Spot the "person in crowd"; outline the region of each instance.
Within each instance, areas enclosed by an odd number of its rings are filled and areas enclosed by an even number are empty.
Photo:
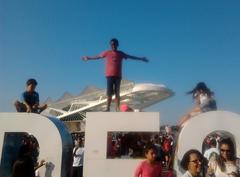
[[[39,156],[39,145],[37,140],[33,135],[29,136],[31,137],[31,147],[32,145],[31,156],[32,158],[34,163],[35,177],[39,177],[40,176],[39,173],[39,168],[45,165],[46,165],[46,163],[44,159],[43,158],[40,162],[38,158]]]
[[[123,112],[133,112],[134,111],[131,107],[126,104],[122,104],[120,107],[120,111]]]
[[[208,88],[204,82],[199,82],[195,87],[195,88],[188,92],[187,93],[187,94],[191,94],[196,103],[194,107],[184,116],[181,118],[178,124],[180,126],[181,126],[188,120],[192,117],[197,115],[200,113],[216,110],[217,108],[216,102],[214,98],[214,93]]]
[[[135,177],[162,177],[162,168],[161,163],[156,161],[157,152],[156,151],[156,147],[154,145],[150,144],[146,146],[145,150],[145,154],[146,160],[142,161],[138,166],[135,171],[134,176]]]
[[[35,176],[38,176],[38,169],[46,164],[45,160],[38,161],[39,151],[39,145],[36,138],[33,135],[27,134],[23,136],[22,143],[19,150],[18,155],[18,157],[15,163],[16,163],[15,167],[16,169],[12,171],[16,171],[20,170],[19,174],[21,172],[22,172],[27,175],[29,175],[31,176],[33,170]]]
[[[219,151],[217,147],[217,142],[215,138],[212,138],[209,143],[210,148],[205,151],[204,156],[207,160],[208,162],[210,158],[211,157],[214,155],[219,155]]]
[[[166,177],[176,177],[175,172],[174,174],[173,164],[173,160],[171,160],[168,166],[167,173],[166,172]]]
[[[47,108],[47,106],[46,104],[42,105],[39,105],[39,96],[38,92],[35,91],[37,84],[38,84],[36,80],[32,78],[28,80],[27,79],[26,86],[26,91],[25,91],[22,93],[20,101],[17,100],[15,103],[15,107],[18,113],[19,112],[37,113],[40,113]]]
[[[171,137],[172,136],[167,134],[163,136],[163,142],[162,146],[164,157],[164,165],[168,168],[170,163],[172,160],[172,154],[173,142],[173,138]]]
[[[17,159],[14,163],[11,177],[35,177],[34,162],[33,158],[32,157],[32,145],[31,136],[27,134],[28,135],[24,135],[22,141],[22,145],[21,145],[19,150]]]
[[[33,164],[30,158],[28,157],[23,157],[23,158],[16,160],[13,166],[13,168],[12,173],[10,177],[35,177],[34,168]]]
[[[116,104],[116,111],[119,111],[120,101],[120,86],[122,75],[122,60],[124,59],[128,59],[139,60],[144,62],[148,62],[148,59],[144,57],[138,57],[129,55],[119,50],[118,49],[119,44],[118,39],[114,38],[110,40],[110,42],[111,50],[108,50],[96,56],[83,56],[82,59],[86,61],[88,60],[92,60],[104,58],[106,59],[105,75],[107,80],[107,107],[106,111],[110,111],[110,107],[112,99],[112,95],[115,94]]]
[[[156,152],[157,156],[156,157],[156,161],[162,162],[163,160],[164,155],[160,141],[159,135],[155,135],[153,141],[153,143],[156,148]]]
[[[181,167],[187,171],[181,176],[184,177],[200,177],[200,174],[202,170],[202,163],[203,157],[201,153],[198,150],[192,149],[188,151],[187,151],[184,155],[180,163]]]
[[[207,171],[206,177],[210,177],[214,176],[219,177],[240,177],[240,160],[236,157],[236,153],[235,148],[233,141],[229,138],[225,138],[220,141],[219,148],[220,154],[215,161],[210,161],[209,163],[209,167]]]
[[[77,139],[77,144],[75,146],[73,150],[73,155],[72,153],[73,158],[72,171],[72,177],[82,177],[83,175],[83,166],[84,150],[84,146],[83,148],[84,143],[82,139],[80,138]]]

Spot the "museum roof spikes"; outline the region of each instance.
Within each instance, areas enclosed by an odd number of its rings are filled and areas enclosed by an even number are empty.
[[[74,96],[68,92],[66,92],[56,101],[60,101],[70,99],[76,97]]]
[[[94,86],[88,86],[81,92],[80,92],[79,96],[81,97],[82,96],[97,92],[100,92],[104,90],[99,88],[98,88]]]

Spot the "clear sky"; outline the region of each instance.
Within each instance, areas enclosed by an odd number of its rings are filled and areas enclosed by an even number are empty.
[[[199,1],[193,0],[122,0],[116,1],[108,0],[0,0],[0,112],[15,111],[13,103],[25,89],[25,83],[28,78],[36,78],[39,84],[37,90],[40,94],[40,100],[45,101],[49,96],[56,100],[66,91],[76,95],[88,85],[93,85],[105,89],[104,64],[103,60],[85,62],[79,59],[82,55],[96,55],[109,48],[108,42],[113,36],[120,40],[120,49],[131,55],[148,57],[150,62],[146,63],[129,60],[124,61],[123,78],[140,83],[145,82],[165,85],[175,92],[174,96],[162,102],[147,109],[147,111],[160,111],[162,123],[176,124],[177,120],[188,110],[192,107],[193,103],[191,96],[184,94],[194,87],[197,82],[204,81],[214,91],[219,109],[240,113],[240,0],[203,0]]]

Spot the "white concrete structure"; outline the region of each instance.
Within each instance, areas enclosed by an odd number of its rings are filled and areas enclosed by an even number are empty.
[[[202,152],[202,145],[204,140],[206,136],[215,131],[225,131],[230,133],[234,137],[236,146],[236,152],[238,157],[240,157],[240,115],[238,114],[233,113],[225,111],[213,111],[209,112],[200,114],[186,122],[179,135],[178,140],[177,147],[175,155],[175,162],[174,167],[177,172],[177,176],[181,176],[182,174],[181,170],[178,164],[179,162],[182,158],[183,157],[184,153],[191,149],[196,149]]]
[[[8,144],[13,142],[5,142],[4,137],[5,139],[5,133],[22,133],[24,132],[29,133],[35,137],[39,143],[40,149],[39,159],[43,159],[47,162],[46,166],[40,169],[41,176],[48,177],[67,177],[70,163],[70,159],[72,151],[72,139],[66,128],[62,122],[55,118],[50,118],[44,117],[38,114],[26,113],[0,113],[0,162],[2,162],[2,157],[9,154],[2,154],[4,147],[3,143]],[[0,176],[4,177],[4,174],[10,169],[4,169],[4,164],[0,164],[1,166],[0,172]]]
[[[84,167],[84,177],[132,177],[136,168],[137,164],[144,159],[106,159],[107,149],[107,132],[110,131],[143,132],[158,132],[160,128],[160,124],[159,113],[145,113],[147,112],[136,113],[132,112],[120,113],[109,112],[109,113],[98,112],[96,113],[87,113],[86,125],[85,138],[86,139],[85,144]]]

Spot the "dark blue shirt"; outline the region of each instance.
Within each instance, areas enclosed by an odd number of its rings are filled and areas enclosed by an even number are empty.
[[[39,104],[39,94],[36,92],[35,91],[31,93],[26,91],[22,93],[21,100],[23,102],[25,101],[28,105],[32,107],[33,105],[38,104]]]

